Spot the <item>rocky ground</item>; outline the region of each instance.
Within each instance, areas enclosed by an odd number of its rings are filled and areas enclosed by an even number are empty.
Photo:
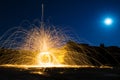
[[[20,68],[16,67],[11,67],[1,66],[0,69],[0,80],[120,80],[120,68],[96,68],[98,67],[93,68],[89,67],[85,68],[64,68],[62,67],[63,68],[58,67],[60,68],[50,68],[42,69],[38,67],[24,68],[18,67]]]

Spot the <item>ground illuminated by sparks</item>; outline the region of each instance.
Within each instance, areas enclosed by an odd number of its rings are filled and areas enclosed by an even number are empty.
[[[46,68],[113,68],[109,66],[98,66],[100,67],[96,66],[82,65],[53,65],[49,66],[50,65],[46,66]],[[26,69],[31,68],[40,68],[44,69],[45,68],[44,66],[32,65],[14,65],[10,64],[6,64],[4,65],[0,65],[0,67],[9,67],[22,68]]]

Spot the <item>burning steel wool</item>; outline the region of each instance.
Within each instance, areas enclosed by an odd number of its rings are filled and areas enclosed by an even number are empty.
[[[45,25],[40,25],[40,27],[36,27],[35,25],[31,25],[33,26],[30,30],[24,29],[21,27],[13,28],[7,32],[2,36],[0,40],[1,45],[3,52],[5,52],[6,53],[1,55],[3,56],[0,56],[0,63],[3,64],[23,65],[28,65],[42,67],[47,67],[64,66],[69,65],[73,66],[78,65],[82,65],[80,66],[87,65],[92,66],[91,62],[88,59],[86,55],[79,52],[73,50],[68,47],[66,42],[71,39],[70,38],[70,37],[64,33],[61,29],[57,29],[53,26],[48,26],[44,24]],[[6,37],[7,35],[7,39]],[[9,34],[11,35],[8,35]]]

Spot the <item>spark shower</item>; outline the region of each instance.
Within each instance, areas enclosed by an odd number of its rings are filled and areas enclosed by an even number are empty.
[[[83,55],[82,57],[80,54],[83,54],[75,51],[71,51],[65,44],[66,44],[69,39],[70,41],[70,37],[63,32],[63,30],[55,28],[55,26],[51,26],[43,24],[43,25],[36,26],[35,24],[31,24],[32,28],[28,30],[21,27],[16,27],[9,30],[0,38],[1,43],[1,47],[7,48],[8,49],[12,49],[18,51],[15,53],[16,52],[4,54],[1,57],[1,63],[4,64],[22,65],[27,65],[43,67],[47,67],[64,66],[69,65],[73,66],[77,65],[76,62],[82,65],[91,65],[91,63],[87,58],[87,57]]]

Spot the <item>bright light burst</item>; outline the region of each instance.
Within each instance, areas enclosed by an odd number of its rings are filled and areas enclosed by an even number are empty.
[[[111,25],[113,21],[112,20],[111,18],[106,18],[104,22],[106,25]]]
[[[53,66],[59,64],[60,64],[60,63],[52,53],[48,52],[40,52],[38,55],[37,60],[38,58],[38,65],[43,66],[48,66],[46,67],[50,66]]]

